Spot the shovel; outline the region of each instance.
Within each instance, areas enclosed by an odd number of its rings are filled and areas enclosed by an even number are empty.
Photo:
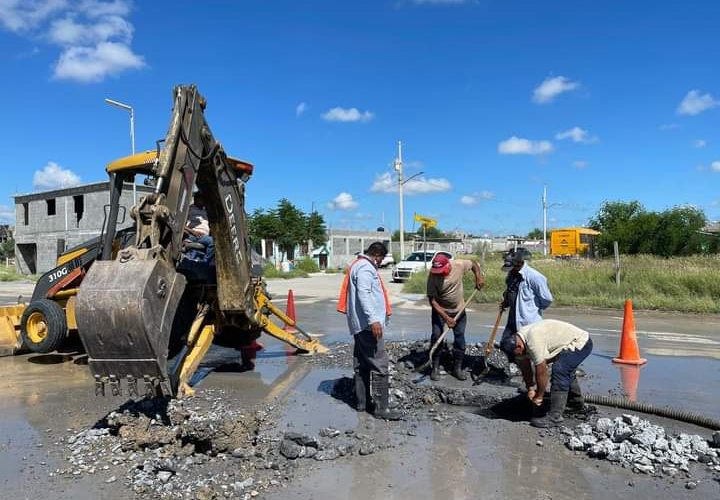
[[[429,357],[428,361],[421,365],[415,369],[416,372],[420,372],[426,369],[430,366],[433,356],[437,348],[441,345],[450,329],[451,328],[446,325],[444,330],[440,336],[430,350]],[[466,300],[461,309],[457,312],[453,319],[456,321],[459,317],[465,310],[468,303],[472,301],[478,289],[474,289],[467,301]]]
[[[502,316],[504,312],[504,308],[500,308],[494,325],[490,336],[486,344],[484,349],[485,361],[485,366],[481,373],[475,378],[475,382],[479,380],[489,373],[490,368],[487,363],[487,359],[492,352],[493,352],[496,335]]]

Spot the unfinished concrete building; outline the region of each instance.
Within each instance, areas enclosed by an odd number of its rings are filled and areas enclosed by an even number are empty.
[[[99,182],[61,189],[14,196],[16,212],[15,241],[16,269],[22,274],[39,274],[55,267],[57,256],[66,250],[101,235],[109,200],[109,182]],[[133,186],[129,184],[124,187],[120,202],[121,210],[118,229],[130,226],[132,221],[128,213],[133,204]],[[136,189],[137,199],[153,190],[149,187],[138,185]]]

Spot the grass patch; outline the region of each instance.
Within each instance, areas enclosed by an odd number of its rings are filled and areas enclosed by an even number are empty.
[[[554,305],[621,309],[627,298],[631,298],[636,309],[704,313],[720,313],[720,256],[703,256],[662,258],[644,255],[621,257],[621,281],[618,287],[615,282],[614,264],[612,259],[594,260],[557,260],[545,259],[533,261],[531,265],[546,276],[555,300]],[[478,303],[499,303],[505,288],[505,273],[500,269],[502,262],[498,256],[488,256],[485,263],[486,287],[475,297]],[[423,272],[415,275],[405,284],[403,291],[411,293],[425,293],[427,273]],[[466,297],[473,288],[473,276],[467,273],[464,280]]]
[[[18,281],[23,280],[36,281],[39,277],[35,275],[24,275],[17,272],[14,266],[10,266],[0,265],[0,282]]]
[[[281,278],[283,279],[298,278],[300,277],[305,278],[309,277],[309,273],[301,269],[295,268],[288,272],[284,272],[275,268],[273,264],[268,264],[263,267],[263,278]]]

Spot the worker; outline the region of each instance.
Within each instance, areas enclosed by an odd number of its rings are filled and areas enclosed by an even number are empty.
[[[581,413],[585,406],[581,390],[576,375],[576,370],[592,351],[593,344],[588,332],[566,322],[552,319],[544,319],[520,328],[516,333],[502,338],[501,348],[508,358],[520,367],[527,390],[528,397],[534,405],[534,414],[530,425],[543,428],[562,423],[565,409]],[[539,411],[542,402],[550,378],[550,409],[544,416],[540,416]],[[550,377],[548,366],[552,362],[552,374]]]
[[[503,299],[500,304],[500,308],[509,310],[507,322],[503,334],[503,338],[517,332],[519,328],[533,323],[542,319],[543,311],[551,305],[553,297],[548,287],[546,277],[526,263],[531,257],[531,253],[523,248],[519,248],[506,256],[502,270],[508,271],[506,278],[506,289],[503,295]]]
[[[453,376],[462,381],[467,379],[463,366],[466,345],[465,336],[465,330],[467,318],[465,310],[463,278],[465,273],[472,270],[475,278],[475,289],[480,290],[484,285],[484,279],[480,267],[475,261],[464,259],[450,261],[449,255],[442,253],[437,253],[433,259],[427,281],[427,296],[431,306],[431,323],[432,327],[431,340],[431,348],[441,336],[445,325],[453,330]],[[431,380],[436,381],[440,379],[440,350],[436,348],[431,361]]]
[[[210,233],[209,225],[205,202],[202,194],[198,191],[193,192],[193,202],[189,207],[187,221],[184,231],[186,234],[184,240],[187,250],[186,255],[189,259],[204,262],[211,262],[214,257],[214,243]]]
[[[397,420],[401,418],[399,412],[389,409],[389,362],[384,343],[384,332],[391,308],[387,291],[378,271],[378,267],[387,253],[385,245],[381,242],[374,242],[352,262],[346,273],[341,290],[337,310],[346,314],[349,331],[354,340],[353,361],[355,391],[358,411],[370,410],[376,418],[388,420]]]

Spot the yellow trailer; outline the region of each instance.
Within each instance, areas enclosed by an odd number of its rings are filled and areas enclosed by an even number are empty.
[[[558,229],[551,231],[550,248],[550,252],[551,256],[561,258],[584,257],[589,257],[593,255],[596,237],[602,233],[592,229],[581,227]]]

